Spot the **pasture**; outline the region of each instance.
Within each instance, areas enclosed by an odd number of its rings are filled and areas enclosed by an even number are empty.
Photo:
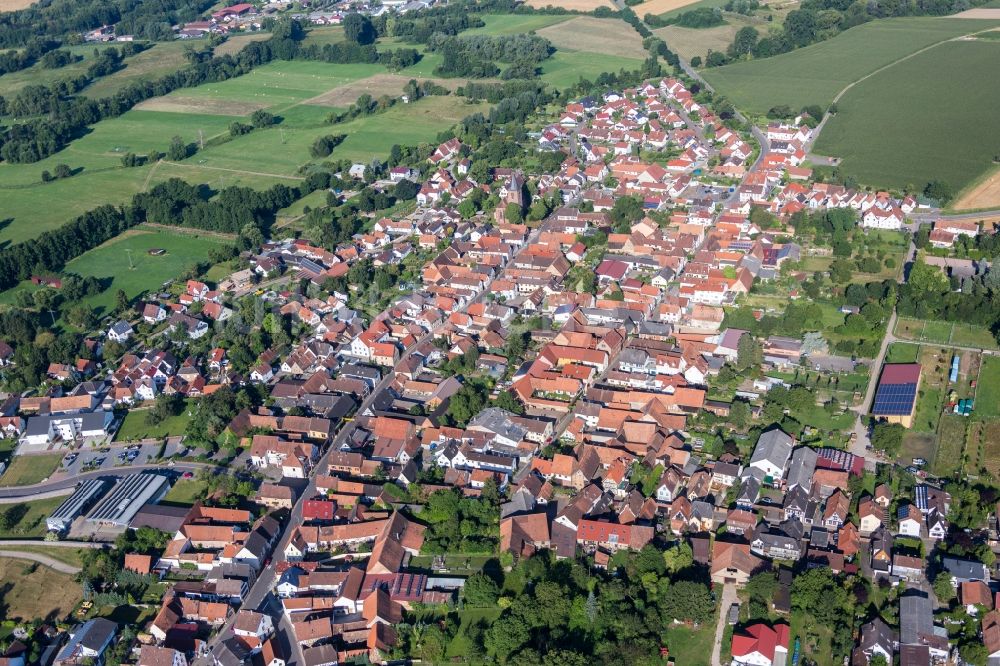
[[[815,146],[817,153],[843,157],[840,169],[863,183],[881,187],[920,187],[932,180],[942,180],[957,192],[991,169],[996,147],[982,137],[1000,135],[1000,116],[995,111],[1000,105],[1000,87],[987,84],[996,76],[996,66],[1000,58],[1000,43],[983,41],[953,41],[908,59],[854,86],[839,102],[839,113],[829,119]]]
[[[561,52],[583,51],[614,56],[622,56],[640,59],[644,59],[647,53],[642,44],[642,38],[630,25],[619,19],[601,19],[590,17],[578,17],[538,30],[537,34],[547,39]]]
[[[617,72],[622,69],[629,70],[634,70],[642,67],[642,59],[583,52],[572,53],[564,51],[557,51],[554,55],[542,62],[541,66],[542,74],[541,79],[558,89],[566,88],[579,82],[581,78],[593,81],[603,72]]]
[[[469,29],[460,34],[465,35],[474,35],[478,34],[491,35],[505,35],[535,32],[548,27],[569,21],[574,20],[572,16],[566,15],[524,14],[486,14],[479,17],[487,24],[483,27]]]
[[[191,113],[203,113],[239,116],[249,115],[255,110],[265,108],[276,113],[340,86],[385,71],[379,64],[335,64],[307,61],[279,61],[262,66],[241,77],[176,91],[166,96],[149,100],[139,106],[144,109]]]
[[[764,115],[773,106],[786,105],[796,110],[813,103],[825,107],[848,85],[925,47],[997,25],[996,21],[920,17],[879,20],[850,29],[833,38],[779,56],[736,63],[722,67],[705,69],[702,73],[709,83],[738,107],[753,114]],[[889,109],[907,108],[894,100]],[[904,82],[906,77],[897,76],[894,69],[892,78]],[[870,127],[881,130],[880,123],[869,123]]]
[[[155,79],[185,67],[188,63],[184,56],[184,51],[191,46],[181,41],[157,42],[150,48],[124,61],[124,67],[113,73],[100,78],[84,89],[83,94],[88,97],[99,98],[111,96],[124,87],[138,81]],[[240,38],[234,38],[237,44],[246,43]]]
[[[66,265],[65,272],[94,277],[111,282],[109,288],[97,295],[84,299],[83,303],[97,310],[98,315],[106,314],[113,306],[116,292],[120,288],[131,298],[135,298],[144,292],[158,288],[167,281],[175,278],[198,262],[207,259],[209,251],[223,242],[216,238],[202,235],[174,233],[166,231],[155,231],[139,228],[131,230],[76,258]],[[162,256],[149,255],[149,249],[160,248],[167,250]]]

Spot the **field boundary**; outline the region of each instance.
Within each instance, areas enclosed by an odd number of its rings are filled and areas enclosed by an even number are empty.
[[[189,167],[194,168],[228,172],[247,175],[278,178],[299,181],[305,181],[304,177],[251,171],[221,167],[211,166],[194,163],[184,163],[161,160],[164,164],[185,168]]]

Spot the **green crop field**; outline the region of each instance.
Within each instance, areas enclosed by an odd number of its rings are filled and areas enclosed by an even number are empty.
[[[828,121],[815,147],[818,153],[842,157],[841,169],[863,183],[881,187],[920,187],[932,180],[942,180],[957,192],[989,169],[996,154],[996,145],[982,138],[1000,135],[1000,86],[994,85],[1000,54],[1000,41],[957,41],[944,44],[891,67],[852,88],[839,102],[839,113]]]
[[[540,15],[526,14],[522,15],[502,14],[489,14],[481,17],[486,24],[483,28],[475,28],[462,32],[463,35],[485,34],[490,35],[505,35],[531,32],[537,30],[566,21],[574,17],[570,15]]]
[[[564,88],[575,84],[582,78],[594,81],[602,72],[617,72],[622,69],[629,70],[635,70],[641,68],[643,62],[639,59],[585,52],[558,51],[553,55],[541,63],[542,74],[541,79],[557,88]]]
[[[332,159],[343,158],[367,162],[380,155],[387,155],[393,144],[408,145],[435,141],[438,133],[451,127],[465,116],[489,108],[484,104],[469,104],[462,98],[447,96],[425,98],[407,105],[397,105],[384,113],[358,119],[338,125],[325,125],[324,120],[329,113],[329,108],[304,105],[295,108],[296,118],[277,127],[243,136],[205,151],[190,160],[206,167],[233,169],[247,168],[247,154],[255,155],[254,167],[268,173],[293,175],[302,163],[309,162],[309,147],[317,137],[327,134],[346,135],[344,142],[333,151]]]
[[[279,61],[255,69],[246,75],[222,82],[206,84],[194,88],[182,89],[168,95],[144,103],[142,108],[149,108],[198,113],[202,112],[241,116],[248,115],[256,109],[263,108],[276,112],[303,102],[341,85],[385,71],[383,66],[376,64],[335,64],[307,61]]]
[[[749,61],[703,70],[703,75],[713,87],[739,107],[753,114],[763,114],[776,105],[787,105],[796,110],[810,104],[827,105],[848,85],[895,61],[932,44],[999,25],[1000,21],[919,17],[879,20],[850,29],[833,38],[775,57]],[[906,81],[905,77],[893,73],[892,80]],[[894,101],[890,109],[908,108]],[[882,128],[880,123],[870,123],[871,127]]]
[[[123,68],[109,75],[98,79],[84,90],[83,94],[92,98],[108,97],[129,84],[142,80],[155,79],[185,67],[188,63],[184,56],[184,52],[190,46],[181,40],[172,42],[159,42],[143,52],[127,59]]]

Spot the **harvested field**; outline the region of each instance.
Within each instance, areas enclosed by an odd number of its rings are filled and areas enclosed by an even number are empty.
[[[33,4],[37,0],[0,0],[0,12],[14,11],[26,8]]]
[[[703,29],[687,28],[679,26],[669,26],[652,31],[662,39],[677,53],[687,61],[696,56],[706,57],[708,51],[719,51],[724,52],[732,42],[735,35],[743,26],[750,23],[728,23],[724,25]]]
[[[223,55],[235,54],[245,47],[249,43],[257,41],[262,41],[271,37],[270,33],[253,33],[251,34],[243,34],[230,36],[225,42],[214,48],[214,54],[218,56]]]
[[[589,12],[600,7],[605,7],[614,8],[613,3],[608,0],[528,0],[527,4],[535,8],[554,7],[564,8],[568,10]]]
[[[1000,168],[995,168],[983,179],[969,188],[954,201],[951,207],[957,210],[967,209],[971,210],[995,207],[1000,206]]]
[[[567,21],[537,30],[538,35],[547,39],[559,50],[568,51],[585,51],[603,54],[639,58],[644,58],[646,54],[641,37],[630,25],[619,19],[601,19],[590,17],[577,17]]]
[[[975,19],[1000,19],[1000,8],[995,8],[982,7],[971,9],[952,15],[953,18]]]
[[[649,0],[634,7],[633,8],[639,17],[643,17],[648,13],[650,14],[659,15],[677,10],[700,2],[700,0]]]
[[[375,98],[385,95],[396,97],[401,94],[406,84],[414,78],[397,74],[378,74],[339,86],[305,102],[309,105],[335,107],[346,107],[353,103],[363,94],[368,94]],[[461,79],[431,79],[435,83],[453,91],[465,82]],[[422,82],[429,79],[418,79]]]
[[[134,107],[140,110],[179,113],[194,113],[227,116],[246,116],[259,109],[266,107],[267,103],[255,103],[242,100],[233,100],[218,98],[189,97],[177,96],[155,97]]]

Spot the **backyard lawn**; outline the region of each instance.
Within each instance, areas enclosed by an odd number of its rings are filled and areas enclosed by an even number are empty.
[[[190,417],[188,415],[188,406],[178,415],[169,417],[155,425],[149,425],[146,420],[148,410],[138,409],[129,411],[115,437],[115,442],[126,441],[134,441],[143,439],[162,438],[172,436],[183,435]]]
[[[696,629],[690,628],[684,625],[671,625],[666,628],[666,646],[670,652],[670,657],[674,659],[676,664],[689,664],[693,666],[706,666],[710,663],[715,631],[715,619],[711,622],[706,622]]]
[[[196,478],[191,479],[181,479],[176,482],[164,498],[163,502],[176,505],[192,505],[204,496],[207,486],[206,482]]]

